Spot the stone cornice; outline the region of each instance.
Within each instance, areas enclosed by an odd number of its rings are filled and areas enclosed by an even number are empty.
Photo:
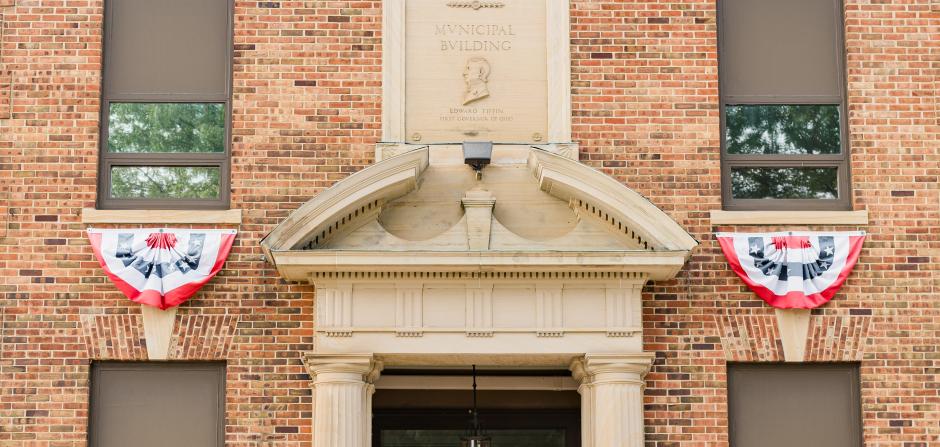
[[[461,252],[407,252],[316,250],[291,250],[270,252],[281,276],[291,281],[307,281],[316,272],[486,272],[490,271],[511,272],[622,272],[641,273],[653,280],[661,280],[674,277],[684,264],[687,255],[685,251],[654,252],[650,251],[546,252],[497,252],[493,251]]]

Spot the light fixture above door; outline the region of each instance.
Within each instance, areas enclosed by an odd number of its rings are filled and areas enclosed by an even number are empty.
[[[492,447],[491,437],[485,435],[480,426],[478,414],[477,403],[476,365],[472,365],[472,375],[473,379],[472,386],[473,404],[471,412],[471,426],[470,433],[466,436],[461,438],[460,447]]]

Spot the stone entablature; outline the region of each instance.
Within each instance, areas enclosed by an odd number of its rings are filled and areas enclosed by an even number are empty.
[[[642,352],[641,290],[646,281],[646,276],[627,273],[587,273],[553,274],[522,273],[518,274],[380,275],[347,275],[339,279],[310,278],[318,290],[316,341],[319,350],[331,352],[357,352],[370,351],[392,354],[421,352],[430,354],[464,352],[493,354],[532,353],[580,353],[588,346],[595,352]]]

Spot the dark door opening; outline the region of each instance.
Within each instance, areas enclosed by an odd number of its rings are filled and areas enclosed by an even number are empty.
[[[494,447],[577,447],[581,446],[579,395],[573,391],[505,391],[489,390],[480,392],[480,405],[479,414],[481,425],[492,439]],[[380,390],[375,394],[373,414],[373,447],[458,447],[462,436],[466,435],[470,426],[470,391],[444,390]]]

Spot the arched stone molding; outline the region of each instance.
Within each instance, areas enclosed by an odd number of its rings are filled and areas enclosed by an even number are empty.
[[[417,185],[418,179],[428,166],[428,147],[422,147],[371,166],[348,177],[301,206],[264,238],[262,246],[269,260],[275,259],[271,256],[270,250],[291,250],[300,249],[314,237],[336,237],[334,233],[341,226],[349,228],[352,221],[362,221],[377,216],[382,204],[412,191]]]
[[[541,188],[556,197],[571,202],[577,208],[583,209],[621,227],[625,227],[639,235],[641,239],[654,249],[688,251],[699,244],[693,237],[661,210],[640,194],[624,186],[615,180],[587,166],[567,158],[544,151],[531,150],[527,164],[538,180]]]

